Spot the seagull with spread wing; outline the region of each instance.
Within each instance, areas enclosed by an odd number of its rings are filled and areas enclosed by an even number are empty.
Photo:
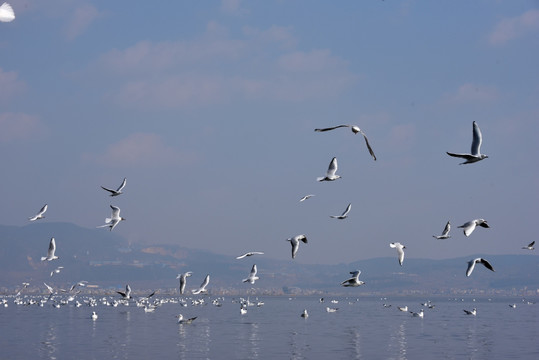
[[[368,139],[366,135],[358,126],[354,125],[340,125],[336,126],[327,128],[318,128],[314,130],[317,132],[323,132],[330,131],[335,129],[347,127],[351,129],[351,131],[355,134],[360,133],[364,138],[368,151],[375,161],[377,160],[372,148],[369,143]]]
[[[474,163],[489,157],[486,155],[480,153],[480,149],[482,142],[482,135],[479,127],[475,121],[473,121],[473,138],[471,148],[471,154],[463,153],[453,153],[447,152],[447,154],[453,157],[457,157],[467,160],[461,164],[465,164]]]
[[[114,197],[122,194],[122,190],[126,185],[126,178],[124,178],[122,183],[116,190],[108,188],[101,186],[101,188],[109,192],[110,192],[110,196]]]

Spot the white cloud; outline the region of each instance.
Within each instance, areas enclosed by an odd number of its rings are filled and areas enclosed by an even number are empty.
[[[330,51],[326,49],[322,50],[314,50],[310,52],[304,52],[298,51],[280,56],[278,63],[281,68],[288,71],[299,72],[314,72],[325,71],[344,67],[348,64],[339,58],[332,56]]]
[[[12,71],[10,72],[3,71],[0,67],[0,102],[7,100],[20,93],[26,88],[26,84],[22,81],[18,80],[18,74]]]
[[[539,10],[536,9],[532,9],[519,16],[502,19],[497,25],[489,37],[489,42],[494,45],[502,45],[513,39],[524,35],[530,32],[539,31]]]
[[[22,140],[27,140],[43,134],[43,128],[38,118],[34,116],[22,113],[0,113],[0,142],[5,143],[14,142]]]
[[[95,19],[99,16],[99,12],[93,5],[87,4],[82,4],[75,8],[71,14],[66,25],[65,32],[68,40],[73,40],[85,31]]]
[[[240,15],[247,14],[248,10],[244,8],[241,7],[241,4],[242,0],[222,0],[221,3],[221,11],[228,14],[235,15]]]

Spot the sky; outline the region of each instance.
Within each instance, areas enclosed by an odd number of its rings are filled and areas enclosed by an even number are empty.
[[[337,264],[378,257],[397,256],[388,243],[397,241],[406,245],[406,258],[442,259],[479,254],[530,254],[521,248],[536,239],[535,222],[539,213],[539,100],[539,1],[449,1],[310,1],[304,0],[244,1],[238,0],[149,2],[61,0],[11,0],[17,19],[0,25],[0,224],[22,226],[45,204],[49,205],[44,222],[68,222],[87,228],[98,227],[110,213],[109,204],[118,205],[125,220],[112,230],[135,244],[173,244],[235,256],[247,251],[261,251],[274,259],[290,259],[289,237],[305,233],[309,242],[301,245],[295,262]],[[460,159],[449,157],[445,152],[469,152],[475,120],[483,133],[482,152],[490,157],[475,164],[459,165]],[[378,160],[371,159],[361,135],[344,128],[318,134],[313,129],[355,123],[366,133]],[[492,228],[478,228],[468,239],[457,226],[476,218],[485,218]],[[333,156],[338,158],[340,180],[317,183],[316,178],[324,175]],[[125,177],[128,181],[122,196],[111,198],[100,186],[117,188]],[[431,236],[440,234],[449,219],[452,225],[451,239],[440,241]],[[353,204],[347,220],[329,218],[341,214],[349,203]],[[298,202],[305,194],[317,195],[306,201]]]

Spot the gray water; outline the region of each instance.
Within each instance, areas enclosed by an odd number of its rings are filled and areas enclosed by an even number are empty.
[[[246,314],[241,315],[237,298],[224,297],[221,308],[211,304],[212,296],[205,296],[205,305],[192,305],[189,299],[185,308],[176,303],[165,303],[149,314],[133,303],[128,306],[111,307],[100,304],[94,307],[66,305],[56,309],[49,303],[42,306],[13,304],[13,298],[7,299],[8,307],[0,307],[0,329],[1,359],[267,359],[539,359],[539,304],[529,304],[517,298],[485,299],[470,299],[431,298],[434,310],[420,304],[428,299],[410,297],[394,298],[326,298],[322,304],[317,297],[257,297],[265,303],[262,307],[250,306]],[[413,311],[426,310],[423,320],[396,308],[406,305]],[[191,325],[178,325],[175,316],[181,312],[185,318],[198,316]],[[477,308],[477,316],[464,315],[463,310]],[[311,315],[305,320],[299,316],[305,308]],[[326,310],[327,306],[339,308],[337,312],[329,314]],[[90,318],[93,310],[100,316],[95,322]],[[338,300],[338,304],[330,303],[332,299]],[[508,307],[516,302],[517,308]],[[386,308],[383,303],[392,305]]]

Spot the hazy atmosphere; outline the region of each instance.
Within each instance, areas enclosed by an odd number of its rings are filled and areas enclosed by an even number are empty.
[[[172,243],[236,257],[247,251],[263,251],[267,257],[291,260],[289,237],[305,233],[309,242],[300,246],[296,262],[334,264],[397,254],[388,244],[397,241],[406,245],[406,258],[442,259],[477,254],[528,254],[521,248],[537,238],[534,226],[539,210],[539,141],[539,1],[305,1],[182,1],[158,2],[35,0],[10,0],[17,18],[9,23],[0,23],[0,225],[25,226],[44,204],[49,204],[44,222],[68,222],[97,231],[116,204],[126,219],[112,231],[133,243],[156,244]],[[448,156],[445,152],[470,152],[473,120],[480,126],[483,138],[481,152],[489,157],[474,164],[459,165],[463,160]],[[372,160],[362,136],[345,127],[322,133],[313,130],[342,124],[356,124],[365,132],[378,160]],[[487,219],[490,229],[479,228],[467,238],[457,226],[478,218]],[[332,157],[338,158],[340,180],[317,183],[316,178],[325,175]],[[128,181],[121,196],[111,197],[100,187],[117,188],[125,177]],[[449,219],[452,226],[451,239],[435,240]],[[329,215],[340,215],[350,202],[353,207],[345,220],[333,219]],[[45,233],[43,251],[54,234]],[[307,193],[316,196],[300,202]],[[69,239],[56,238],[58,246]]]

